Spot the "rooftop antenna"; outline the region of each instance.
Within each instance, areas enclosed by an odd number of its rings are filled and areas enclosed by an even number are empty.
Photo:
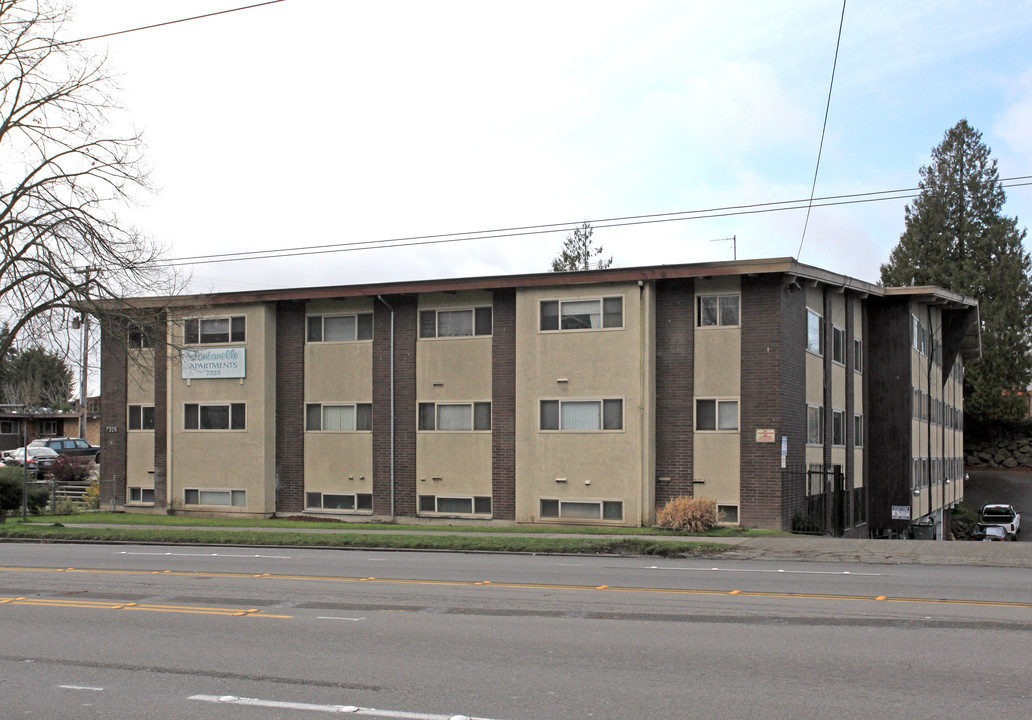
[[[733,260],[737,261],[737,246],[736,235],[730,237],[711,239],[711,242],[731,242],[733,246]]]

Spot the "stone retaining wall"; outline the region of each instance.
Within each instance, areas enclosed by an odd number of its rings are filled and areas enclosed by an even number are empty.
[[[965,447],[965,465],[973,467],[985,467],[994,468],[998,467],[1011,468],[1025,467],[1032,468],[1032,437],[1023,435],[1011,437],[999,437],[989,440],[972,442]]]

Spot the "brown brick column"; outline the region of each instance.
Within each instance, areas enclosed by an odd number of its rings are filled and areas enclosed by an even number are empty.
[[[845,328],[846,346],[845,369],[846,382],[845,391],[845,412],[846,418],[844,484],[844,488],[848,495],[844,504],[846,512],[844,536],[854,536],[853,529],[856,514],[854,506],[855,494],[853,490],[855,483],[855,440],[854,417],[856,408],[854,374],[855,367],[854,356],[854,298],[847,292],[844,299],[845,305]]]
[[[781,275],[764,275],[755,277],[743,277],[741,283],[741,384],[740,407],[740,494],[739,519],[742,526],[779,529],[784,526],[784,503],[780,462],[782,435],[789,435],[790,448],[794,441],[785,426],[787,407],[783,384],[786,379],[782,366],[785,342],[782,319],[784,298],[787,293]],[[756,442],[757,429],[775,430],[775,442]],[[805,419],[805,403],[801,400],[794,412]],[[794,392],[803,392],[804,376],[799,379],[799,389],[792,388]]]
[[[492,360],[492,516],[496,519],[515,520],[516,482],[515,470],[516,458],[516,294],[514,290],[496,290],[493,299]]]
[[[658,280],[656,287],[656,397],[655,402],[656,508],[662,508],[672,497],[693,495],[694,385],[694,279]],[[661,482],[658,478],[670,478]]]
[[[128,368],[127,345],[127,326],[120,319],[101,320],[101,421],[100,436],[101,454],[100,475],[101,507],[107,509],[124,506],[126,499],[127,451],[127,386]]]
[[[383,298],[393,309],[394,384],[394,512],[398,516],[415,516],[415,501],[416,463],[415,441],[416,427],[416,381],[417,299],[413,296],[394,295]],[[389,516],[391,511],[391,378],[392,310],[377,300],[374,306],[373,373],[373,506],[375,515]]]
[[[785,469],[781,470],[782,482],[782,504],[781,529],[790,530],[792,518],[804,509],[806,472],[805,456],[807,432],[806,376],[807,312],[805,290],[791,284],[782,291],[782,305],[780,334],[781,342],[780,362],[782,417],[777,438],[780,454],[780,444],[782,437],[788,437],[788,450]]]
[[[302,512],[304,508],[304,376],[305,328],[305,304],[298,302],[281,302],[277,304],[276,317],[276,512],[280,514]]]
[[[154,507],[158,509],[167,507],[167,466],[168,452],[167,448],[168,428],[168,348],[166,344],[168,328],[167,315],[163,314],[153,330],[154,363]]]

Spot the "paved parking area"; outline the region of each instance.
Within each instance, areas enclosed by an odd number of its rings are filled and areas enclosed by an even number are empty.
[[[1022,516],[1022,530],[1018,541],[1032,542],[1032,474],[1032,470],[978,469],[968,470],[969,478],[965,485],[965,502],[976,510],[986,503],[1000,503],[1013,505]]]

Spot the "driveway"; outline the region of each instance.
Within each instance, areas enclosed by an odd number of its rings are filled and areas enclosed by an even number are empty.
[[[965,502],[976,510],[986,503],[1012,504],[1022,516],[1022,530],[1018,541],[1032,542],[1032,531],[1028,528],[1032,520],[1032,470],[984,469],[969,469],[969,478],[965,485]]]

